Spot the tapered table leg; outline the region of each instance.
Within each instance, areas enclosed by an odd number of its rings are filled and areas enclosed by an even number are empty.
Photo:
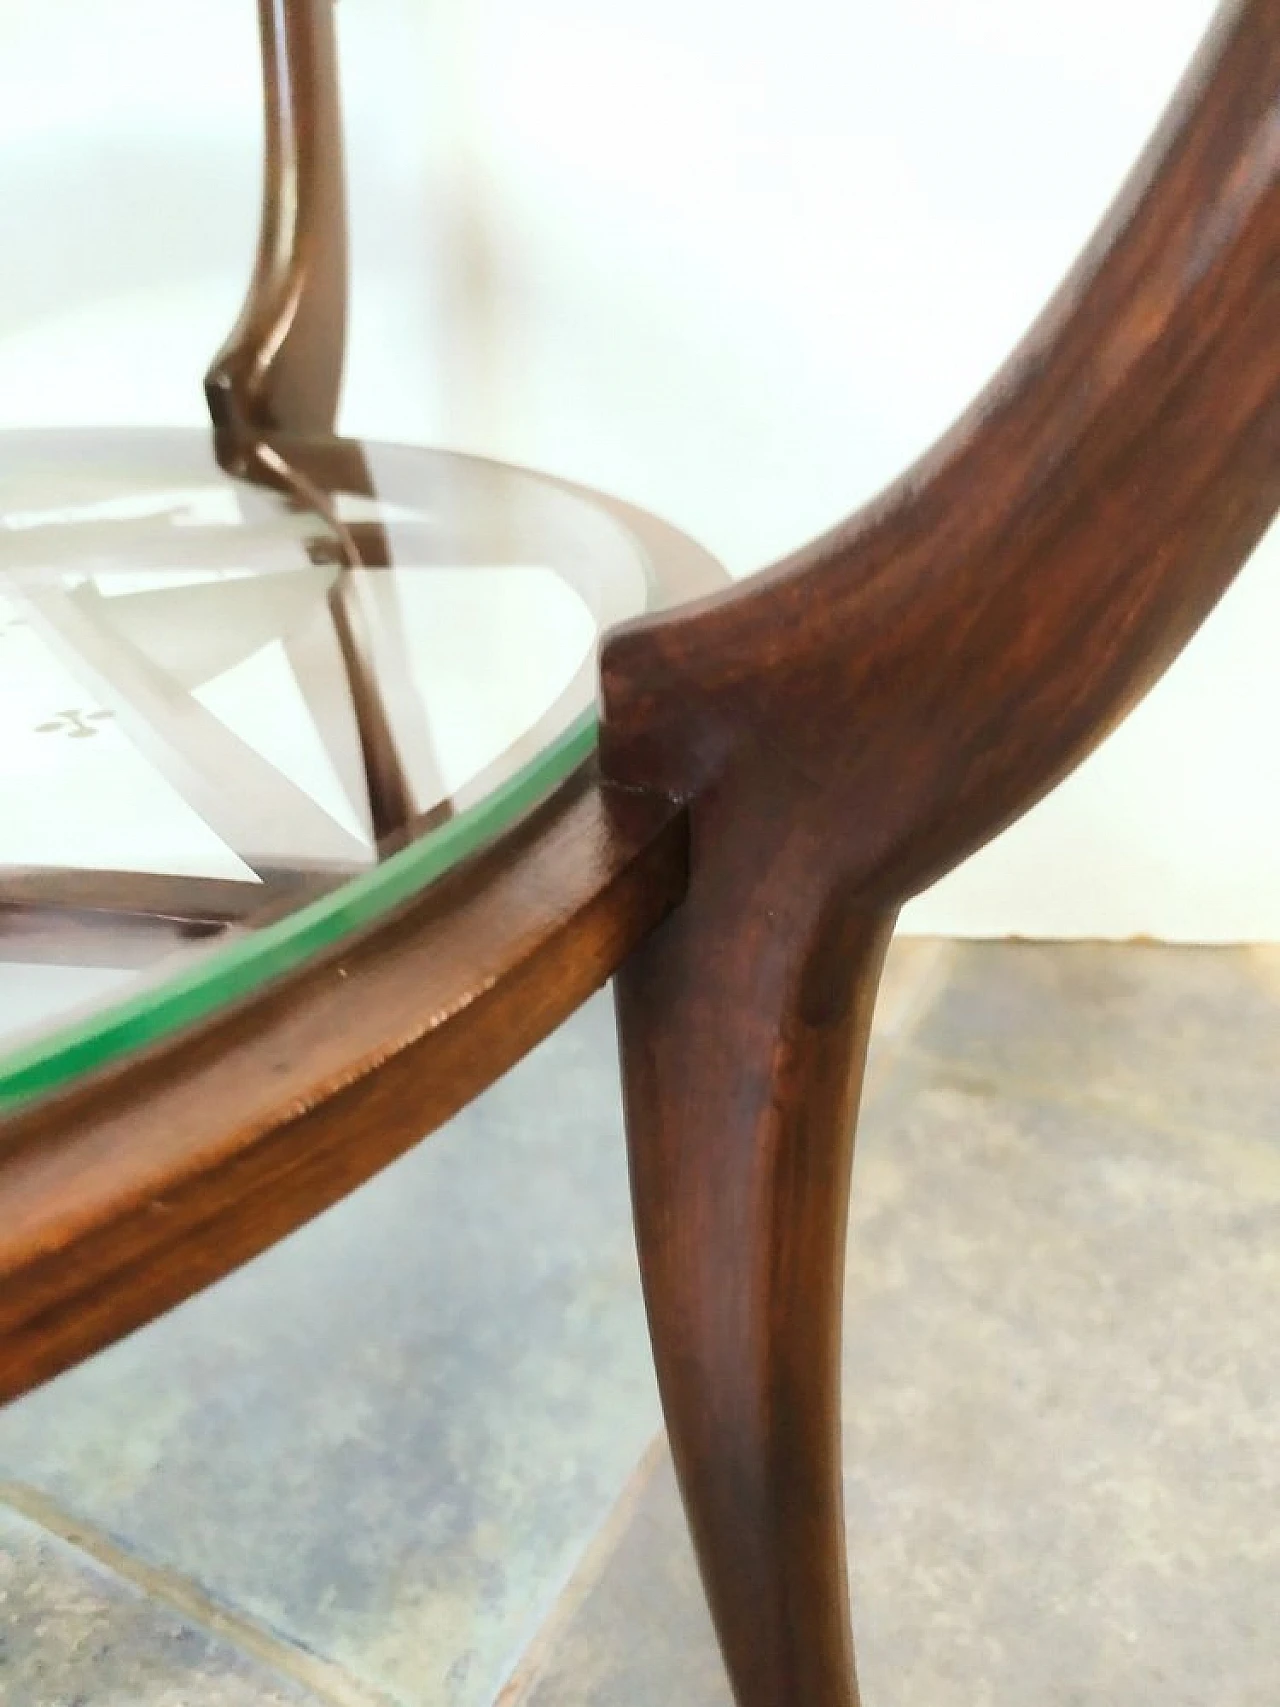
[[[637,1235],[655,1355],[670,1441],[707,1594],[739,1707],[857,1707],[844,1545],[840,1439],[840,1318],[854,1118],[874,997],[894,918],[837,906],[817,892],[803,846],[757,844],[761,863],[742,862],[739,833],[760,835],[727,803],[712,803],[695,822],[695,859],[689,900],[621,971],[616,986]]]

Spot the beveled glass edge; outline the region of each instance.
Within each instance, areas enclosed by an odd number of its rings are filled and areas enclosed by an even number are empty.
[[[377,866],[294,912],[214,951],[205,959],[103,1009],[61,1026],[0,1057],[0,1115],[12,1113],[96,1068],[122,1058],[127,1052],[157,1042],[297,967],[417,894],[471,854],[487,846],[542,801],[588,757],[597,744],[598,712],[590,705],[550,744],[489,794]]]

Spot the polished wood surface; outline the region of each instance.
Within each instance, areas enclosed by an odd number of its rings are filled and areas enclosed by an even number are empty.
[[[900,903],[966,856],[1054,785],[1119,720],[1178,653],[1258,541],[1280,499],[1280,4],[1243,0],[1226,6],[1160,130],[1086,254],[1012,361],[942,442],[868,510],[772,571],[694,608],[628,624],[605,644],[603,766],[612,779],[690,802],[691,877],[688,901],[621,970],[617,996],[638,1239],[668,1429],[707,1590],[740,1707],[855,1707],[839,1459],[839,1301],[852,1118],[880,956]]]
[[[816,872],[812,845],[785,846],[766,829],[769,799],[730,788],[694,813],[694,882],[686,907],[633,956],[616,981],[637,1238],[670,1443],[720,1639],[739,1702],[755,1707],[845,1707],[857,1699],[846,1592],[840,1428],[840,1308],[854,1118],[871,1013],[893,915],[852,909],[839,917]],[[770,863],[770,878],[746,877],[744,856],[728,853],[744,831],[758,833],[753,854]]]
[[[339,517],[328,490],[310,480],[271,442],[280,434],[327,436],[336,428],[347,337],[348,257],[344,153],[333,0],[258,0],[264,104],[264,174],[258,247],[246,299],[236,323],[205,377],[205,392],[223,468],[287,491],[300,507],[316,511],[332,529],[346,571],[388,561],[382,528],[366,525],[359,543]],[[344,658],[358,730],[360,754],[376,842],[387,847],[403,837],[413,815],[412,790],[373,674],[363,626],[353,613],[348,587],[340,577],[329,594],[330,619]],[[358,450],[346,447],[347,469],[357,470]],[[359,473],[356,491],[370,488],[367,473]]]
[[[1167,118],[1081,261],[1011,361],[942,442],[865,510],[789,560],[696,609],[627,624],[606,646],[602,666],[614,773],[686,797],[712,784],[729,754],[754,743],[776,754],[821,799],[814,806],[846,848],[843,876],[861,892],[895,904],[941,875],[1045,793],[1122,718],[1179,652],[1264,532],[1280,498],[1280,182],[1280,9],[1275,0],[1236,0],[1226,6]]]
[[[7,1399],[108,1343],[243,1262],[362,1182],[479,1093],[596,990],[684,892],[684,815],[668,802],[609,789],[581,773],[518,830],[375,927],[202,1027],[5,1122],[0,1129],[0,1396]]]
[[[220,441],[220,457],[229,468],[248,462],[261,434],[279,429],[304,434],[331,433],[335,424],[345,353],[347,277],[346,203],[333,0],[258,0],[262,54],[265,123],[264,188],[257,254],[242,314],[205,377],[205,391]]]
[[[0,1395],[23,1391],[192,1293],[334,1201],[475,1095],[615,970],[637,1233],[665,1412],[700,1563],[739,1707],[854,1707],[857,1697],[847,1596],[839,1457],[839,1306],[854,1113],[879,968],[899,905],[1041,797],[1117,722],[1176,655],[1259,538],[1280,496],[1280,0],[1229,0],[1159,132],[1079,265],[1010,363],[940,444],[874,504],[793,558],[727,593],[698,570],[694,604],[621,627],[603,648],[603,778],[581,773],[525,824],[394,916],[215,1019],[7,1122],[0,1131]],[[245,311],[208,380],[223,462],[306,497],[301,462],[273,464],[272,434],[331,430],[342,368],[345,244],[331,0],[261,0],[267,101],[267,191],[259,256]],[[377,534],[343,539],[352,564],[377,556]]]

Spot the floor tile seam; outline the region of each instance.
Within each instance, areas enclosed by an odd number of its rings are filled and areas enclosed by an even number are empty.
[[[281,1679],[305,1688],[327,1707],[404,1707],[395,1697],[360,1682],[338,1664],[311,1652],[225,1604],[182,1573],[144,1561],[92,1523],[69,1512],[48,1495],[21,1482],[0,1479],[0,1509],[6,1509],[77,1552],[192,1625],[277,1674]]]
[[[622,1546],[637,1508],[666,1455],[666,1434],[660,1430],[642,1453],[600,1527],[572,1565],[541,1624],[497,1692],[491,1707],[519,1707],[527,1701],[555,1658],[559,1642]]]

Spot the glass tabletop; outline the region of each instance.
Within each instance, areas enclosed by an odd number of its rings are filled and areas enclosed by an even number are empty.
[[[497,835],[564,779],[595,744],[596,642],[605,628],[650,606],[654,583],[644,547],[615,510],[551,479],[448,453],[342,440],[276,441],[247,479],[220,470],[208,432],[128,431],[0,433],[0,1070],[0,1113],[216,1010],[387,912]]]

